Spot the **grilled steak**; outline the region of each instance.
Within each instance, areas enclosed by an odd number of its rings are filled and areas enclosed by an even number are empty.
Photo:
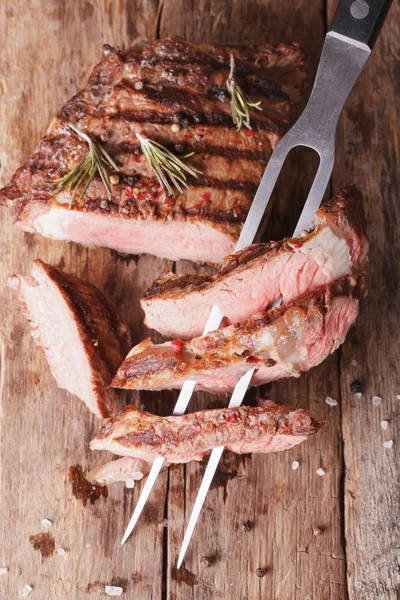
[[[15,275],[9,278],[8,285],[18,293],[32,327],[32,334],[37,344],[42,347],[54,377],[60,387],[66,389],[83,400],[91,411],[99,417],[109,417],[112,413],[116,391],[109,387],[112,378],[130,346],[130,333],[128,328],[121,320],[112,303],[94,286],[37,259],[33,264],[32,276]]]
[[[316,433],[323,425],[314,421],[306,410],[277,405],[273,402],[267,401],[260,406],[206,410],[181,416],[161,417],[140,411],[131,405],[125,407],[103,427],[90,445],[92,450],[108,450],[125,458],[95,469],[89,477],[102,483],[133,478],[139,479],[140,461],[150,464],[158,457],[163,456],[169,464],[200,460],[214,448],[222,445],[236,453],[266,453],[286,450],[304,441]],[[149,472],[146,468],[142,474]],[[126,477],[131,474],[136,477]]]
[[[360,270],[366,262],[368,247],[365,218],[361,195],[355,186],[347,186],[316,212],[313,231],[301,239],[286,239],[281,242],[272,242],[264,244],[254,244],[226,258],[220,269],[213,275],[204,274],[198,275],[176,274],[166,271],[154,282],[141,301],[147,326],[157,330],[166,336],[183,339],[189,339],[202,333],[212,307],[215,303],[231,323],[237,323],[268,307],[273,301],[281,296],[286,303],[309,291],[352,272]]]
[[[242,323],[230,326],[186,342],[177,340],[154,346],[149,338],[133,348],[119,369],[112,383],[117,388],[156,390],[180,388],[186,380],[196,380],[198,389],[216,392],[230,392],[239,379],[247,370],[257,367],[250,385],[257,385],[285,377],[298,376],[321,362],[343,342],[348,331],[358,315],[359,299],[365,295],[367,282],[365,272],[358,276],[348,275],[301,297],[291,303],[257,314]]]
[[[135,46],[126,52],[105,45],[101,62],[95,67],[86,87],[63,107],[32,155],[0,193],[0,202],[9,206],[15,223],[27,231],[91,246],[105,246],[123,253],[149,253],[172,259],[184,258],[219,263],[233,249],[269,155],[287,127],[290,104],[289,94],[296,95],[305,83],[304,52],[295,44],[280,44],[276,46],[220,47],[191,45],[178,38],[171,37],[160,41]],[[71,193],[65,190],[56,194],[56,185],[49,183],[72,171],[88,150],[87,143],[68,127],[70,122],[103,145],[119,167],[119,177],[113,178],[112,201],[108,201],[105,186],[96,175],[81,199],[77,192],[70,211]],[[196,177],[190,176],[190,188],[177,196],[167,197],[145,161],[136,136],[137,132],[165,146],[179,156],[194,152],[188,162],[203,172]],[[256,101],[260,100],[263,110],[252,113],[252,129],[237,131],[232,121],[226,86],[231,53],[235,56],[237,81]]]

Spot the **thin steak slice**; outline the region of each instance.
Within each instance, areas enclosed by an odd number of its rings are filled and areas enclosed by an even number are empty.
[[[287,450],[304,441],[316,433],[323,424],[315,422],[306,410],[277,405],[271,401],[265,401],[261,406],[217,409],[203,411],[180,416],[160,417],[139,410],[131,405],[125,407],[103,427],[90,445],[92,450],[108,450],[124,458],[94,469],[89,477],[102,483],[131,479],[138,479],[142,461],[149,466],[158,457],[165,457],[167,464],[188,462],[194,460],[200,461],[214,448],[222,445],[234,453],[266,453]],[[143,475],[148,472],[148,467],[143,469]]]
[[[140,480],[149,473],[151,467],[151,463],[142,459],[134,458],[125,455],[124,457],[94,468],[87,476],[88,480],[94,483],[98,483],[102,485],[107,485],[115,482],[122,481],[133,487],[135,481]]]
[[[253,316],[249,320],[210,333],[203,337],[197,337],[189,342],[177,340],[158,345],[152,344],[149,338],[132,349],[118,371],[111,385],[118,388],[155,390],[181,388],[186,380],[196,380],[198,389],[214,392],[228,392],[232,390],[241,376],[249,369],[257,367],[250,385],[257,385],[286,377],[298,377],[301,373],[319,364],[343,342],[348,331],[358,315],[360,298],[365,295],[367,284],[365,272],[357,276],[349,275],[305,295],[290,303]]]
[[[189,339],[202,333],[212,307],[215,303],[230,323],[238,323],[267,308],[273,301],[281,296],[286,303],[309,291],[352,272],[360,270],[366,262],[369,244],[366,232],[366,224],[361,195],[356,186],[346,186],[332,199],[317,211],[312,232],[301,239],[286,239],[280,242],[254,244],[226,258],[219,270],[214,275],[204,274],[197,275],[175,274],[167,270],[156,280],[141,300],[147,326],[156,330],[168,337]]]
[[[184,258],[196,261],[219,263],[233,250],[259,181],[272,150],[288,126],[291,96],[297,98],[305,83],[304,52],[295,44],[287,44],[240,47],[196,46],[174,36],[160,41],[138,44],[126,51],[104,46],[102,59],[94,69],[87,85],[64,106],[51,124],[45,137],[6,187],[0,191],[0,203],[8,206],[16,224],[26,231],[40,233],[45,236],[92,246],[105,246],[126,254],[148,253],[172,259]],[[88,150],[87,143],[68,127],[71,122],[105,147],[119,167],[118,175],[114,172],[111,202],[99,176],[95,176],[82,198],[78,190],[70,211],[71,194],[67,189],[55,194],[57,186],[51,183],[72,170]],[[189,189],[168,198],[145,162],[136,133],[162,144],[179,156],[195,152],[187,161],[202,171],[197,177],[189,177]],[[229,71],[230,54],[235,55],[237,79],[243,89],[262,105],[263,111],[252,111],[252,129],[237,131],[231,117],[226,81]]]
[[[32,327],[32,334],[38,346],[42,346],[53,375],[58,385],[82,399],[93,413],[102,418],[111,416],[116,392],[110,386],[111,380],[130,347],[131,339],[129,329],[122,321],[111,301],[94,286],[37,259],[33,264],[31,276],[14,275],[9,278],[8,285],[17,292]]]

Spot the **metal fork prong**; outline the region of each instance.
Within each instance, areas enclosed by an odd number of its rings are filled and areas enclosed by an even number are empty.
[[[258,188],[239,238],[235,248],[235,253],[248,245],[250,240],[254,240],[263,217],[271,195],[274,189],[283,165],[286,159],[288,154],[295,145],[292,145],[288,139],[284,136],[274,150],[260,183]]]
[[[330,152],[320,157],[320,163],[314,179],[305,204],[294,232],[293,237],[298,237],[301,231],[309,229],[316,211],[320,205],[322,198],[329,183],[334,163],[334,145]]]

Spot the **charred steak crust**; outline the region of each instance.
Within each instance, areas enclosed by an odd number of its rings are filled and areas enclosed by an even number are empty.
[[[280,241],[253,244],[227,257],[215,274],[175,274],[169,271],[164,271],[145,293],[142,299],[142,303],[147,300],[170,297],[176,298],[185,296],[194,291],[204,291],[242,267],[251,267],[251,261],[262,256],[267,260],[281,252],[294,252],[295,248],[291,244],[291,238]],[[364,242],[367,238],[365,213],[363,207],[362,194],[355,185],[347,185],[319,209],[316,216],[316,226],[327,222],[338,236],[344,238],[350,249],[350,255],[355,269],[360,269],[365,264],[368,247]]]
[[[268,367],[276,367],[276,360],[257,358],[257,336],[263,333],[265,327],[275,324],[283,339],[289,341],[291,328],[296,330],[296,347],[303,334],[299,331],[303,328],[311,330],[308,352],[313,354],[317,345],[313,332],[316,323],[323,333],[325,316],[332,311],[340,298],[358,301],[367,295],[367,274],[365,270],[356,276],[350,275],[337,280],[303,296],[292,302],[255,315],[246,321],[193,339],[189,342],[170,343],[153,345],[149,338],[133,348],[119,369],[112,383],[113,387],[131,389],[162,389],[169,386],[171,382],[194,378],[205,373],[210,373],[236,364],[247,370],[246,363],[259,363]],[[279,377],[299,374],[318,364],[343,341],[343,337],[354,320],[356,315],[350,321],[344,332],[331,331],[326,334],[334,337],[331,349],[312,359],[307,356],[297,357],[292,371],[288,371],[284,359],[278,357],[284,367]],[[273,347],[280,342],[280,336],[277,341],[269,342]]]
[[[36,218],[51,207],[62,208],[59,197],[55,197],[49,182],[62,176],[75,165],[87,150],[87,146],[67,126],[70,121],[97,140],[102,140],[120,165],[120,181],[113,186],[112,201],[106,203],[104,187],[99,177],[95,177],[82,199],[75,198],[72,213],[92,212],[105,217],[137,220],[202,222],[233,240],[238,236],[266,161],[288,124],[289,97],[285,91],[285,80],[297,80],[298,90],[305,85],[304,54],[296,44],[272,46],[233,47],[195,46],[173,36],[160,41],[138,45],[125,52],[105,45],[102,60],[94,69],[86,87],[67,102],[49,128],[46,136],[21,168],[17,170],[10,183],[0,191],[0,203],[7,204],[15,221],[27,231],[35,231]],[[190,180],[191,188],[174,198],[167,198],[145,163],[135,133],[140,131],[183,156],[192,147],[196,153],[191,160],[203,171],[203,175]],[[229,66],[229,51],[236,56],[236,70],[243,86],[263,103],[264,112],[254,115],[252,130],[237,132],[231,119],[229,102],[226,97],[225,82]],[[173,122],[181,127],[177,133],[170,130]],[[40,226],[38,231],[48,235]]]
[[[102,428],[91,445],[92,449],[101,448],[101,444],[109,439],[121,446],[121,455],[124,448],[159,456],[189,456],[205,452],[218,445],[229,446],[240,443],[246,444],[263,437],[280,435],[309,437],[315,434],[323,424],[314,421],[306,410],[276,405],[270,401],[266,406],[230,408],[207,410],[182,416],[160,417],[139,410],[131,405],[124,408]]]

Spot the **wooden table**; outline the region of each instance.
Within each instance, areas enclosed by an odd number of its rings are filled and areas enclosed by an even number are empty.
[[[183,569],[177,572],[175,565],[184,530],[205,465],[173,466],[158,482],[135,533],[123,548],[118,544],[142,488],[129,490],[120,485],[111,486],[107,497],[85,506],[73,496],[68,475],[70,465],[79,464],[86,471],[105,457],[88,453],[88,443],[100,425],[79,400],[57,389],[41,352],[35,348],[26,322],[5,284],[10,273],[29,273],[32,258],[40,258],[91,281],[110,294],[133,329],[135,343],[146,334],[137,298],[169,262],[144,255],[136,261],[123,261],[106,250],[90,250],[26,234],[13,227],[8,211],[1,210],[0,325],[1,393],[1,523],[0,566],[10,570],[0,577],[0,598],[18,598],[20,589],[30,583],[32,600],[103,598],[105,585],[121,585],[126,599],[332,600],[356,599],[393,600],[399,597],[399,395],[399,290],[399,178],[400,7],[394,4],[370,62],[360,78],[340,120],[332,191],[349,182],[357,182],[364,192],[371,241],[370,264],[370,294],[357,323],[339,352],[301,379],[284,381],[267,387],[268,395],[278,401],[308,408],[317,419],[326,419],[330,424],[311,441],[287,453],[243,458],[226,454],[207,500]],[[333,13],[335,1],[223,0],[88,0],[70,3],[54,0],[4,1],[0,4],[0,154],[3,186],[43,133],[56,110],[84,84],[93,65],[99,60],[101,43],[128,45],[137,35],[150,38],[174,32],[194,41],[258,43],[298,40],[308,52],[311,73],[315,72],[326,28]],[[314,161],[297,154],[292,160],[268,231],[275,239],[290,232],[312,176]],[[29,539],[40,531],[42,518],[51,519],[55,548],[66,550],[44,560]],[[135,394],[133,401],[163,415],[172,411],[173,394]],[[349,386],[355,379],[362,383],[362,397],[352,394]],[[176,263],[176,271],[194,271],[190,263]],[[192,408],[206,407],[206,397],[198,396]],[[337,407],[329,407],[324,400],[327,395],[339,400]],[[373,394],[383,398],[379,407],[371,403]],[[393,449],[384,449],[383,441],[394,439]],[[290,469],[294,459],[301,463],[297,472]],[[327,473],[321,478],[315,473],[321,465]],[[381,420],[390,422],[386,431],[381,429]]]

